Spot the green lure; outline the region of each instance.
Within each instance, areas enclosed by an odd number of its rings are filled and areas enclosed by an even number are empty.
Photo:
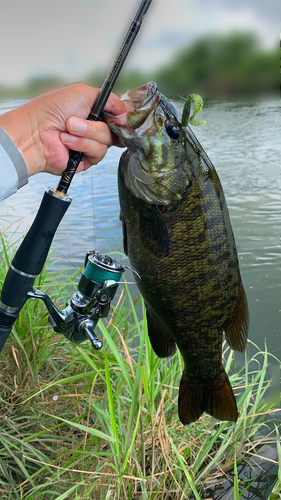
[[[201,110],[203,106],[203,101],[200,95],[196,94],[197,93],[193,93],[187,96],[183,110],[182,117],[182,126],[185,127],[190,123],[191,125],[196,126],[204,125],[207,121],[197,121],[195,117]],[[191,105],[193,101],[194,105],[193,114],[190,118]]]

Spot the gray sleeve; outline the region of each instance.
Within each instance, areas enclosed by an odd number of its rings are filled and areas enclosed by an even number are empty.
[[[26,164],[21,154],[7,133],[0,127],[0,201],[1,201],[14,193],[28,182],[28,173]]]

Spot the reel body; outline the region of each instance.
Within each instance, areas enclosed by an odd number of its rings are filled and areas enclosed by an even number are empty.
[[[85,263],[85,267],[80,278],[77,289],[74,293],[64,309],[60,311],[54,304],[47,294],[38,290],[33,289],[27,293],[29,298],[35,298],[43,300],[49,312],[49,322],[55,331],[62,334],[75,344],[79,344],[84,341],[89,339],[96,350],[101,349],[103,345],[101,340],[97,338],[94,330],[100,318],[104,318],[108,316],[111,302],[115,295],[122,275],[125,269],[121,264],[107,255],[102,255],[95,251],[89,251],[86,256]]]

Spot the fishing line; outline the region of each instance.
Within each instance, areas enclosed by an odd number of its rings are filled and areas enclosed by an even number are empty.
[[[92,198],[92,222],[91,226],[93,233],[93,240],[94,248],[96,248],[96,240],[95,221],[95,201],[94,190],[95,192],[94,185],[94,179],[93,172],[94,166],[92,166],[90,167],[91,173],[91,188],[92,194],[91,192]]]

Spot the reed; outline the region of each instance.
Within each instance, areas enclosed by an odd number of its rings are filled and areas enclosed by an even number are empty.
[[[103,338],[104,346],[100,352],[93,351],[89,343],[75,346],[53,331],[48,325],[46,309],[40,301],[28,301],[24,308],[0,359],[0,426],[0,493],[2,499],[25,500],[101,499],[112,500],[161,500],[246,498],[258,476],[258,472],[246,480],[239,472],[242,465],[252,469],[262,455],[264,469],[272,463],[276,467],[274,485],[262,498],[276,500],[281,497],[280,410],[278,415],[276,396],[272,399],[270,391],[271,380],[268,376],[268,364],[273,360],[280,367],[280,362],[273,355],[251,343],[254,351],[250,358],[246,352],[244,366],[238,370],[233,352],[224,346],[224,362],[238,401],[239,417],[237,423],[219,422],[205,414],[198,422],[185,427],[179,422],[177,414],[178,385],[183,367],[179,353],[167,360],[159,359],[154,353],[149,342],[143,302],[140,296],[134,301],[126,284],[107,321],[99,322],[99,335]],[[55,277],[45,268],[36,285],[51,293],[53,299],[66,296],[69,285],[76,280],[66,275],[66,282],[54,285]],[[2,283],[9,259],[9,252],[3,240],[0,279]],[[267,447],[276,452],[276,460],[267,454]]]

